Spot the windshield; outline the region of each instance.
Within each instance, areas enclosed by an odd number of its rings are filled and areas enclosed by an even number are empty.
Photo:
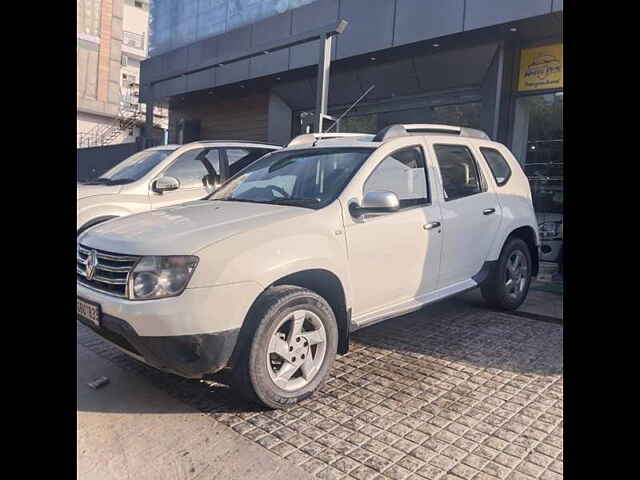
[[[241,171],[233,177],[209,198],[212,200],[237,201],[291,205],[317,209],[329,204],[338,196],[359,168],[372,152],[371,148],[324,148],[279,152],[269,154]]]
[[[140,179],[174,151],[174,149],[165,149],[161,150],[147,150],[139,152],[127,158],[96,179],[84,183],[86,184],[105,184],[110,185],[130,183]]]

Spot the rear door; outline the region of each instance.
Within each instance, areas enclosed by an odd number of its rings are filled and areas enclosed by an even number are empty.
[[[501,217],[501,208],[496,194],[492,186],[486,180],[471,147],[464,140],[452,138],[445,141],[429,140],[430,149],[439,172],[439,179],[441,183],[442,226],[443,244],[438,287],[443,288],[470,279],[480,271],[499,228]]]

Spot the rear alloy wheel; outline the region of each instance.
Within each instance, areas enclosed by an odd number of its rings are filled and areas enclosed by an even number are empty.
[[[521,305],[527,296],[531,280],[531,255],[527,244],[519,238],[513,238],[504,246],[493,272],[481,287],[483,297],[488,304],[495,308],[507,310],[515,310]]]
[[[248,335],[243,338],[237,363],[234,367],[233,382],[246,398],[272,408],[282,408],[296,403],[308,397],[319,388],[328,375],[336,355],[338,335],[336,320],[332,309],[322,297],[311,291],[297,286],[282,285],[270,288],[261,296],[248,319]]]
[[[528,267],[528,263],[524,253],[520,250],[513,250],[508,258],[504,274],[504,281],[507,294],[512,300],[517,301],[522,295],[525,290],[529,276]]]

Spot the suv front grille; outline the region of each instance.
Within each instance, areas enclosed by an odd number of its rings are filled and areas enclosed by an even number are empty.
[[[123,255],[89,248],[82,245],[78,245],[77,256],[77,281],[83,285],[99,292],[120,297],[127,298],[127,292],[128,278],[131,271],[134,268],[140,257],[134,256]],[[87,277],[86,266],[87,259],[93,249],[96,253],[97,263],[93,277],[90,281]]]

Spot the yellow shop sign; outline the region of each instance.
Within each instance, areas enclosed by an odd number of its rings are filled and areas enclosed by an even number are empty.
[[[546,46],[524,49],[521,52],[521,57],[518,86],[518,91],[527,91],[548,89],[563,88],[563,44],[555,44]]]

